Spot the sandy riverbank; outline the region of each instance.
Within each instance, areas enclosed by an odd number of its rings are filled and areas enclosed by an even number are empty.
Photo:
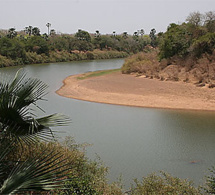
[[[95,77],[87,78],[83,80],[78,80],[77,77],[81,75],[70,76],[64,80],[64,85],[56,93],[60,95],[65,97],[88,101],[98,102],[103,103],[123,105],[144,107],[157,108],[180,109],[198,110],[202,110],[215,111],[215,89],[203,88],[196,87],[195,85],[188,83],[177,82],[167,81],[162,81],[155,79],[150,79],[142,77],[136,77],[133,75],[122,74],[119,72],[109,74]]]

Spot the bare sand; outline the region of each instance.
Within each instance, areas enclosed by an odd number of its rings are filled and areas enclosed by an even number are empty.
[[[141,77],[136,77],[133,75],[122,74],[119,72],[109,74],[95,77],[87,78],[83,80],[78,80],[77,77],[81,75],[68,76],[64,81],[63,80],[64,84],[57,92],[59,95],[70,98],[81,100],[103,103],[132,106],[155,108],[180,109],[196,110],[200,110],[215,111],[215,89],[210,89],[206,87],[201,88],[194,85],[195,84],[188,83],[169,81],[161,81],[156,79],[152,79]]]

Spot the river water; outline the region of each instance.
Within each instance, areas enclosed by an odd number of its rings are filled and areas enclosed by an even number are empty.
[[[71,126],[67,127],[59,128],[61,137],[70,136],[74,137],[77,143],[82,143],[86,142],[93,145],[87,148],[87,154],[92,160],[98,155],[110,169],[109,174],[110,181],[115,181],[121,174],[126,188],[129,187],[135,177],[140,179],[150,173],[154,172],[158,172],[162,170],[170,173],[174,176],[182,178],[188,178],[198,184],[202,184],[205,176],[209,173],[208,169],[215,164],[214,152],[215,144],[215,112],[187,111],[157,109],[141,108],[95,103],[65,98],[57,95],[55,91],[62,86],[62,82],[67,76],[91,71],[118,68],[122,66],[124,60],[120,59],[106,60],[77,62],[46,64],[23,66],[27,73],[27,77],[35,77],[40,79],[49,85],[49,93],[45,102],[39,104],[46,110],[46,114],[61,113],[68,115],[72,120]],[[6,73],[13,75],[20,67],[1,68],[0,71]]]

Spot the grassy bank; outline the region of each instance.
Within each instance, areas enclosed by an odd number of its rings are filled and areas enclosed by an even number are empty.
[[[92,77],[100,76],[116,72],[118,72],[121,70],[119,69],[113,69],[109,70],[105,70],[92,72],[83,74],[81,75],[83,76],[77,77],[77,79],[81,80]]]
[[[42,54],[38,54],[35,52],[26,52],[24,56],[25,57],[13,59],[5,57],[0,55],[0,67],[5,67],[21,65],[30,64],[50,63],[61,62],[77,61],[86,60],[107,59],[120,58],[124,58],[128,56],[129,55],[125,52],[121,52],[112,50],[110,51],[107,50],[103,51],[99,50],[96,50],[92,51],[82,52],[76,51],[75,53],[71,53],[67,51],[50,51],[48,55]]]

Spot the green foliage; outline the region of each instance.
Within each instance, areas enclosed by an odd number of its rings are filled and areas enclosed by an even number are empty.
[[[185,57],[189,52],[188,50],[191,44],[191,35],[188,30],[188,26],[187,24],[179,25],[174,24],[170,24],[167,31],[162,37],[162,39],[159,47],[160,49],[160,54],[159,54],[161,59],[165,58],[169,58],[175,55],[177,55]]]
[[[209,194],[215,194],[215,167],[213,166],[210,170],[210,175],[207,176],[206,183],[206,187],[203,189]]]
[[[33,64],[46,63],[50,62],[49,57],[44,54],[38,54],[35,52],[26,52],[25,60],[25,64]]]
[[[43,53],[47,55],[49,54],[49,47],[48,43],[43,37],[39,36],[31,36],[33,37],[29,37],[25,43],[25,45],[26,51],[35,52],[38,54],[42,54]]]
[[[24,44],[19,40],[17,39],[12,39],[5,37],[4,37],[0,39],[0,55],[5,56],[12,59],[20,58],[24,58],[25,56]]]
[[[108,74],[115,72],[119,72],[121,70],[119,69],[111,69],[113,70],[98,71],[96,71],[92,73],[88,73],[84,74],[80,77],[77,77],[77,79],[82,80],[87,78],[100,76]]]
[[[143,178],[141,182],[136,179],[134,180],[135,184],[131,189],[131,194],[134,195],[143,195],[141,194],[154,195],[175,194],[179,194],[196,195],[201,194],[198,189],[194,187],[192,182],[174,177],[166,173],[162,172],[161,173],[160,175],[155,174],[151,174],[148,176]]]
[[[58,35],[54,35],[56,36],[51,36],[49,39],[50,49],[54,51],[54,50],[61,51],[65,50],[66,51],[70,52],[73,48],[74,42],[75,42],[75,38],[71,36],[64,35],[60,36]]]
[[[0,67],[4,67],[13,66],[15,65],[14,61],[11,59],[9,59],[5,56],[0,55]]]
[[[91,42],[91,38],[90,34],[86,31],[82,30],[79,29],[77,33],[76,32],[75,37],[79,40],[86,41],[87,42]]]
[[[196,40],[194,42],[192,45],[192,49],[193,55],[197,57],[198,58],[199,58],[203,55],[202,54],[208,53],[206,54],[212,55],[215,48],[215,33],[207,33],[207,34],[200,37]]]

